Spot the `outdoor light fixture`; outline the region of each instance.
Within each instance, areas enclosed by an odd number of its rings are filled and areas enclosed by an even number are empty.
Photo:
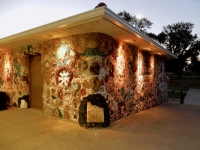
[[[136,35],[137,37],[141,39],[141,36],[140,35]]]
[[[150,43],[153,47],[155,45],[151,43]]]
[[[136,40],[125,40],[126,42],[135,43]]]
[[[64,25],[58,26],[58,28],[62,28],[66,26],[66,24]]]

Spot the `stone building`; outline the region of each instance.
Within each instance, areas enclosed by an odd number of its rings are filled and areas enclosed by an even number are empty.
[[[83,126],[87,127],[102,126],[108,126],[110,123],[130,115],[152,107],[162,103],[163,101],[167,101],[167,82],[164,73],[166,59],[173,59],[177,57],[144,34],[136,29],[106,7],[101,7],[77,15],[42,26],[7,37],[0,40],[0,91],[5,91],[10,98],[10,105],[14,107],[27,108],[29,107],[41,109],[45,115],[53,116],[72,121],[78,122]]]

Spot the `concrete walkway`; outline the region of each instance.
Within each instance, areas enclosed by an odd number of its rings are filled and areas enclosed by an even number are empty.
[[[186,96],[184,100],[184,104],[199,105],[200,105],[200,89],[189,89]]]
[[[185,105],[169,102],[130,116],[119,121],[112,123],[110,127],[102,129],[86,129],[79,126],[79,125],[43,115],[41,111],[34,109],[29,109],[11,108],[0,112],[0,150],[200,150],[200,106],[194,105]]]

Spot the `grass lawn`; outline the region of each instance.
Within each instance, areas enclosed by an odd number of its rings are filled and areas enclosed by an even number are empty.
[[[176,91],[175,96],[175,98],[180,99],[181,96],[180,91],[183,90],[183,95],[184,98],[186,96],[186,92],[185,93],[184,91],[186,91],[190,88],[199,89],[200,89],[200,76],[196,76],[188,74],[189,75],[182,75],[182,79],[177,79],[177,78],[176,74],[169,75],[170,81],[169,79],[168,89],[169,93],[168,91],[168,96],[169,98],[173,98],[173,92],[170,91],[172,90]]]
[[[168,86],[168,90],[188,90],[189,88],[200,89],[200,76],[183,76],[182,79],[176,79],[176,78],[175,74],[173,77],[171,74]],[[184,86],[188,88],[187,89],[185,88],[184,87]]]
[[[181,99],[181,91],[179,90],[175,90],[177,91],[168,91],[168,98]],[[187,94],[187,91],[182,91],[183,96],[183,100],[186,96]]]

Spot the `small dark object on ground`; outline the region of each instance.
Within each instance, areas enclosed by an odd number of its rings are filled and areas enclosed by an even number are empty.
[[[181,91],[181,99],[180,103],[183,104],[184,104],[184,100],[182,90]]]
[[[0,110],[6,110],[7,108],[7,103],[6,105],[7,101],[7,97],[6,92],[0,92]]]
[[[18,107],[20,107],[22,99],[23,101],[24,99],[27,103],[28,105],[28,109],[30,107],[29,96],[30,95],[23,95],[23,96],[18,98]]]

